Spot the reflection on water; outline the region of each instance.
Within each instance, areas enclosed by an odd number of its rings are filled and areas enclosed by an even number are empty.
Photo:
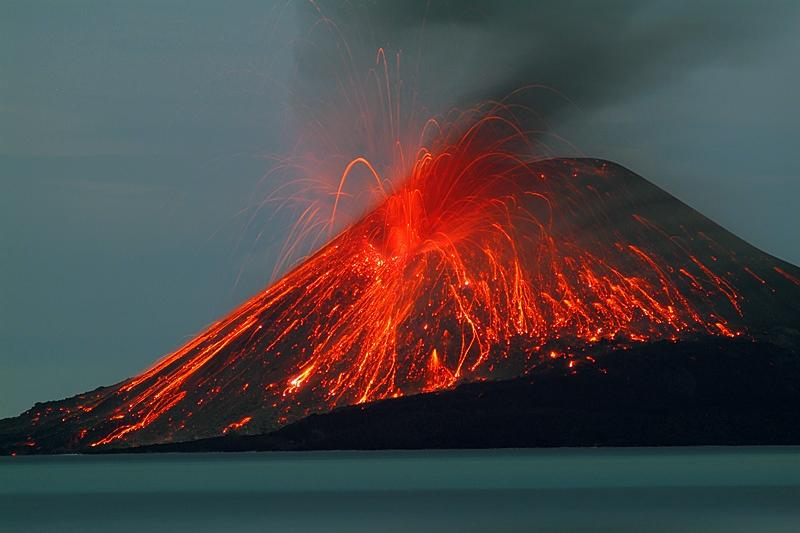
[[[510,450],[423,452],[351,452],[106,456],[18,457],[0,459],[0,531],[150,531],[187,529],[198,531],[238,530],[247,531],[522,531],[543,530],[672,531],[676,530],[761,531],[797,531],[800,526],[800,448],[707,448]]]

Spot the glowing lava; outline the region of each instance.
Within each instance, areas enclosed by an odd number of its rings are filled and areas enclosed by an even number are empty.
[[[480,106],[451,120],[426,121],[416,143],[399,148],[399,110],[387,134],[399,162],[388,177],[363,156],[344,164],[326,227],[333,227],[348,181],[357,170],[367,172],[380,204],[279,280],[144,373],[113,387],[88,393],[59,404],[36,407],[27,413],[35,447],[39,430],[63,449],[131,445],[192,439],[234,432],[265,432],[302,417],[346,405],[448,388],[461,382],[513,377],[532,371],[543,359],[565,357],[592,364],[601,352],[640,342],[704,335],[736,336],[781,310],[776,294],[800,286],[794,268],[759,252],[641,178],[614,164],[588,159],[543,159],[506,104]],[[326,214],[315,207],[302,215],[298,228],[311,227],[307,213]]]
[[[272,286],[141,375],[123,384],[112,396],[122,399],[118,406],[90,430],[92,446],[123,442],[156,426],[161,440],[180,438],[180,434],[219,434],[242,428],[273,428],[308,414],[350,404],[451,387],[457,382],[520,375],[536,367],[544,346],[558,346],[561,354],[583,350],[597,343],[623,344],[695,334],[737,335],[742,311],[740,293],[724,274],[715,273],[707,252],[716,244],[700,235],[676,235],[665,231],[647,216],[648,198],[655,188],[602,162],[525,160],[526,139],[513,122],[490,112],[468,127],[448,126],[431,148],[420,148],[408,181],[384,203]],[[232,398],[248,397],[249,409],[226,413],[224,406]],[[192,422],[207,419],[210,411],[218,427],[197,431]]]

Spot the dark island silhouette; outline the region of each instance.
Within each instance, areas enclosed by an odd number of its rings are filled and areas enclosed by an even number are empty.
[[[60,401],[40,403],[19,416],[0,421],[0,454],[96,452],[524,447],[529,446],[635,446],[727,444],[797,444],[800,440],[800,269],[755,248],[639,176],[614,163],[592,159],[556,159],[519,163],[496,150],[453,167],[449,158],[432,158],[403,188],[270,287],[137,377]]]

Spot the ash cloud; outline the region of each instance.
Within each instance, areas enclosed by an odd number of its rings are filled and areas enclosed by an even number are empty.
[[[585,112],[674,83],[701,66],[739,66],[753,61],[763,40],[792,29],[800,8],[792,2],[773,2],[766,6],[751,2],[677,2],[626,0],[599,3],[594,1],[557,1],[531,2],[527,0],[481,1],[414,0],[403,2],[354,1],[347,4],[326,0],[312,4],[299,4],[300,20],[311,26],[323,14],[336,22],[339,31],[353,46],[358,60],[366,61],[378,46],[393,51],[403,50],[414,72],[421,68],[420,84],[426,103],[468,105],[483,99],[497,99],[530,84],[542,84],[564,96],[556,97],[543,91],[531,93],[532,104],[545,118],[556,119],[562,111],[577,108]],[[324,83],[325,71],[334,61],[318,54],[326,46],[315,43],[311,54],[306,46],[311,42],[301,40],[296,52],[300,75],[298,84],[313,92],[315,85],[302,76],[316,76],[313,82]],[[340,53],[339,45],[331,42],[327,50]]]

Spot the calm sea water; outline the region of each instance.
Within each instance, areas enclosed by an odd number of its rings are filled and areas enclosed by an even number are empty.
[[[151,531],[393,531],[480,532],[525,531],[800,531],[800,447],[737,448],[587,449],[394,452],[332,452],[30,457],[0,459],[0,531],[101,531],[108,532]]]

